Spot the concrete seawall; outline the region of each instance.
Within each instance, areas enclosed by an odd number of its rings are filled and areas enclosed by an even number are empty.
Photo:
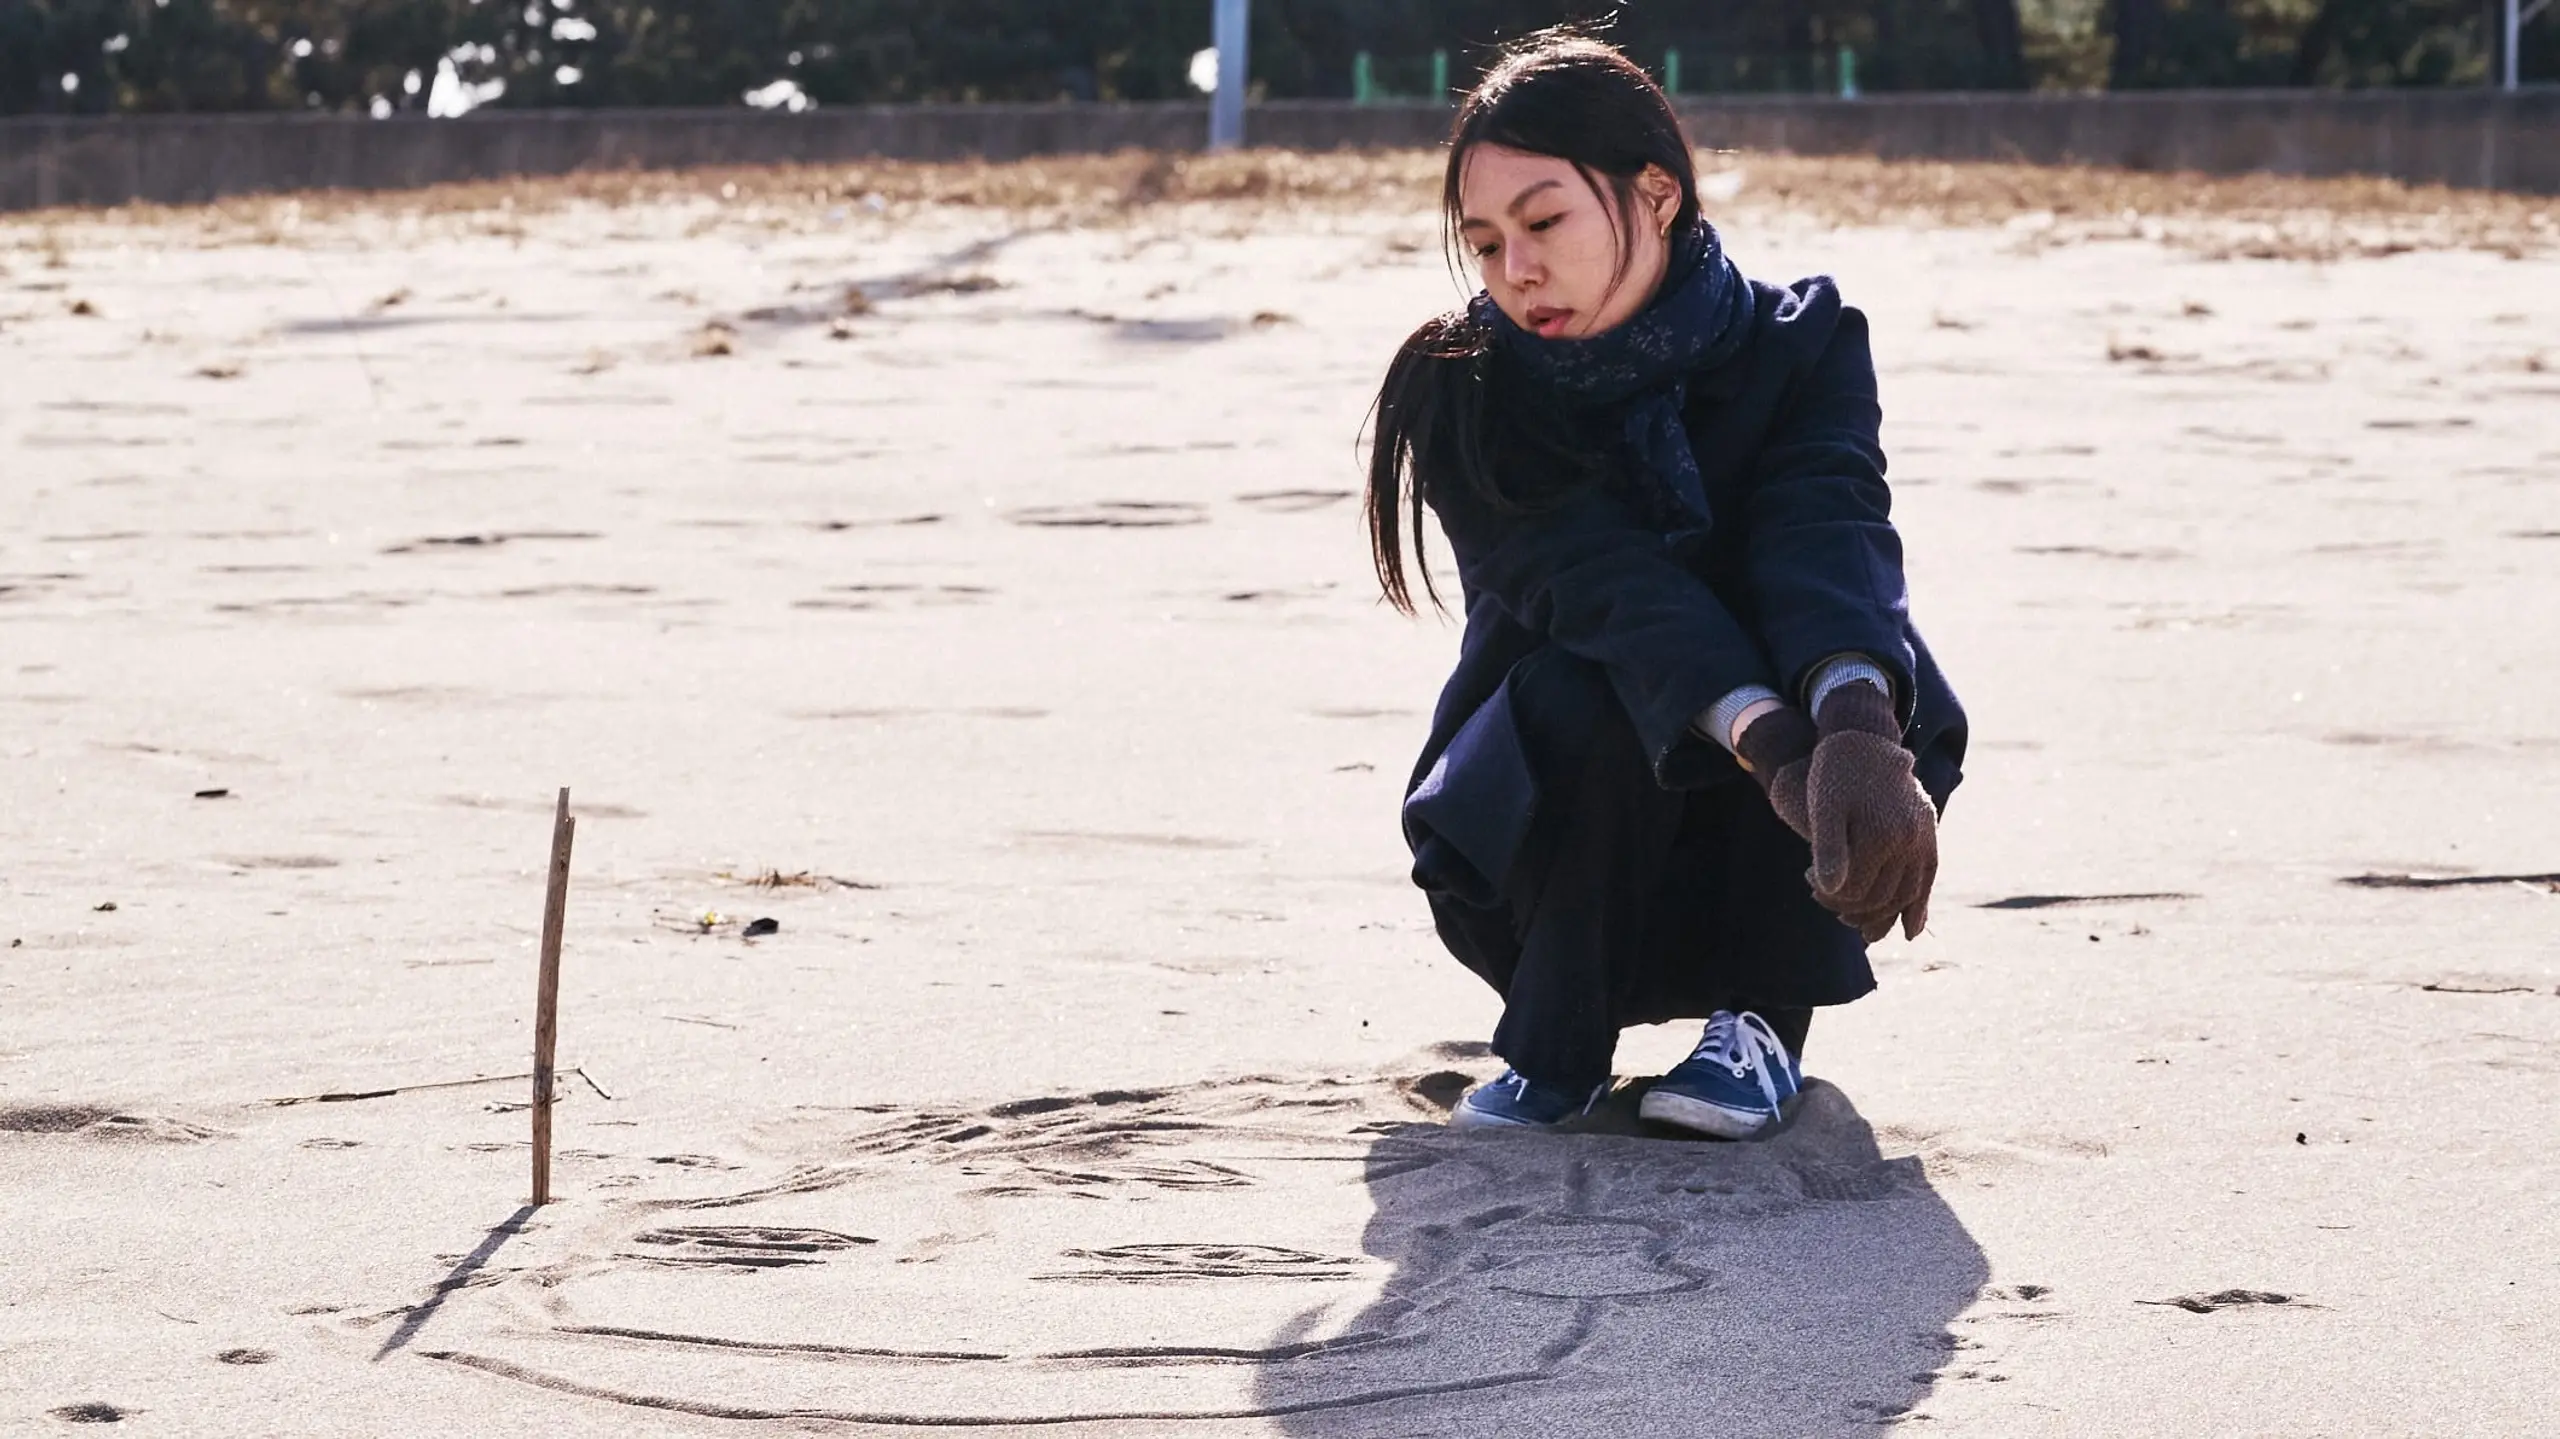
[[[855,106],[790,115],[737,110],[486,112],[450,121],[299,115],[212,115],[0,120],[0,210],[145,201],[185,203],[232,195],[326,188],[387,189],[463,180],[604,170],[885,158],[939,160],[1198,147],[1206,130],[1205,105]],[[2468,187],[2560,194],[2560,86],[2507,95],[2481,91],[2313,92],[2171,92],[2113,95],[1889,95],[1850,101],[1792,96],[1683,98],[1680,109],[1703,146],[1910,158],[2026,160],[2222,173],[2367,174]],[[1311,101],[1265,104],[1249,114],[1251,143],[1299,149],[1428,145],[1443,137],[1448,113],[1439,106]]]

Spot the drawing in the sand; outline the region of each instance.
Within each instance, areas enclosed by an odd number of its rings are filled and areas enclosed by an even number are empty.
[[[2551,1406],[2560,1076],[2557,513],[2560,212],[2549,197],[2380,182],[1747,152],[1718,115],[1879,109],[1680,98],[1703,223],[1684,227],[1679,145],[1607,54],[1532,43],[1479,105],[1323,111],[1326,124],[1476,125],[1444,254],[1449,148],[823,161],[0,215],[0,1433],[653,1436],[967,1432],[1080,1439],[2195,1434],[2538,1433]],[[1955,722],[1914,639],[1876,617],[1896,580],[1972,722],[1922,937],[1865,941],[1820,903],[1822,719],[1807,680],[1893,712],[1833,735],[1931,798],[1854,918],[1914,922]],[[39,130],[461,144],[574,127],[522,114],[448,121],[43,118]],[[1554,1128],[1450,1123],[1561,1013],[1613,1090]],[[1634,161],[1504,126],[1576,55],[1643,121]],[[577,786],[552,1050],[543,1052],[541,825]],[[1718,1005],[1739,1143],[1665,1087]],[[1364,465],[1386,437],[1412,617],[1381,601]],[[1768,663],[1755,722],[1697,725],[1729,696],[1706,595]],[[2185,96],[1951,100],[1945,114],[2194,114]],[[706,137],[845,134],[838,108],[676,125]],[[1492,490],[1432,478],[1473,394]],[[1544,997],[1518,1026],[1440,929]],[[1401,340],[1481,287],[1398,383],[1366,424]],[[1124,114],[1103,104],[1040,111],[1046,137],[1085,144]],[[1572,551],[1663,588],[1577,596]],[[550,1204],[527,1205],[528,1127],[549,1118]],[[1671,659],[1611,665],[1559,641],[1643,638]],[[2309,105],[2390,109],[2495,98],[2388,93]],[[1807,952],[1823,989],[1768,991]],[[1808,577],[1854,602],[1788,609]],[[1731,357],[1715,301],[1750,307]]]
[[[1937,1145],[1891,1160],[1839,1091],[1813,1080],[1783,1135],[1721,1154],[1626,1134],[1495,1145],[1445,1127],[1445,1105],[1490,1067],[1482,1046],[1448,1044],[1391,1078],[1271,1076],[1171,1088],[1038,1096],[974,1109],[917,1108],[796,1116],[754,1136],[785,1160],[766,1181],[621,1204],[579,1226],[570,1260],[504,1283],[455,1283],[411,1346],[428,1359],[562,1395],[699,1416],[910,1425],[1269,1419],[1295,1435],[1358,1434],[1400,1399],[1570,1394],[1598,1373],[1642,1373],[1653,1333],[1708,1334],[1740,1325],[1771,1286],[1786,1286],[1800,1323],[1762,1340],[1751,1363],[1717,1375],[1715,1402],[1746,1405],[1785,1433],[1821,1429],[1849,1399],[1880,1417],[1908,1410],[1945,1354],[1944,1326],[1980,1292],[1985,1263],[1932,1184],[2051,1157],[1973,1153]],[[411,1327],[406,1307],[357,1318],[359,1330]],[[1893,1255],[1878,1271],[1836,1262],[1842,1250]],[[1795,1376],[1810,1365],[1830,1378],[1810,1391]],[[1143,1304],[1102,1299],[1135,1288]],[[1365,1226],[1334,1218],[1367,1208]]]
[[[1485,287],[1461,310],[1423,323],[1398,352],[1379,396],[1367,507],[1376,568],[1388,600],[1409,611],[1408,545],[1432,600],[1424,515],[1437,517],[1457,564],[1467,629],[1402,811],[1415,869],[1446,946],[1505,1000],[1492,1045],[1510,1067],[1458,1104],[1453,1123],[1486,1128],[1550,1127],[1584,1118],[1609,1093],[1619,1031],[1680,1018],[1708,1021],[1693,1054],[1641,1096],[1644,1118],[1727,1139],[1772,1127],[1802,1086],[1801,1055],[1813,1012],[1874,989],[1866,944],[1924,930],[1937,867],[1937,817],[1960,778],[1967,720],[1908,615],[1901,539],[1892,525],[1868,322],[1823,276],[1781,286],[1745,278],[1701,205],[1692,145],[1662,92],[1637,64],[1595,38],[1554,30],[1513,46],[1457,110],[1443,195],[1450,242],[1465,249]]]

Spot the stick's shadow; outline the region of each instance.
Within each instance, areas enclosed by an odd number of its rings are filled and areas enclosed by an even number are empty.
[[[1784,1131],[1754,1144],[1685,1143],[1640,1135],[1633,1088],[1618,1093],[1582,1134],[1485,1134],[1410,1124],[1380,1134],[1365,1161],[1374,1208],[1363,1248],[1396,1266],[1380,1297],[1354,1318],[1311,1311],[1281,1339],[1343,1336],[1262,1367],[1257,1396],[1287,1434],[1339,1439],[1435,1431],[1610,1436],[1746,1432],[1797,1435],[1868,1433],[1926,1400],[1957,1342],[1947,1327],[1978,1295],[1988,1275],[1983,1254],[1912,1158],[1883,1158],[1870,1127],[1838,1088],[1812,1080]]]
[[[417,1336],[453,1292],[468,1285],[472,1279],[507,1241],[519,1234],[536,1211],[536,1205],[525,1204],[497,1226],[436,1285],[428,1299],[411,1309],[398,1328],[388,1337],[373,1358],[377,1362],[406,1346]]]

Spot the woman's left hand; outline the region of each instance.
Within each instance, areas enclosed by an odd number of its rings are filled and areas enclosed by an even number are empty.
[[[1909,939],[1924,931],[1937,867],[1936,810],[1915,777],[1915,757],[1901,745],[1890,701],[1866,685],[1844,685],[1827,698],[1818,721],[1822,734],[1805,781],[1814,863],[1808,875],[1815,897],[1873,944],[1889,935],[1898,919]]]

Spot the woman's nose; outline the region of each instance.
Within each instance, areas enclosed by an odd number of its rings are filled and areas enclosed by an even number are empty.
[[[1535,283],[1543,276],[1542,264],[1529,245],[1514,241],[1503,246],[1502,252],[1505,281],[1514,288],[1524,288]]]

